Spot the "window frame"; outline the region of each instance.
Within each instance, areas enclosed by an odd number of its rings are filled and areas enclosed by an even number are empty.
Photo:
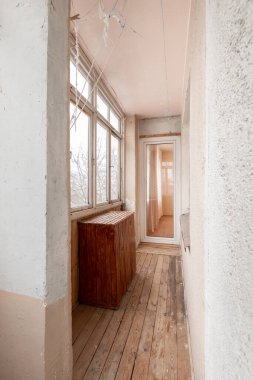
[[[110,159],[110,181],[109,185],[110,197],[112,203],[120,201],[121,197],[122,190],[121,187],[121,159],[122,161],[121,152],[121,141],[119,137],[113,132],[115,131],[110,131],[110,153],[109,151]],[[117,199],[113,199],[111,193],[111,188],[112,176],[111,178],[112,166],[111,149],[111,145],[112,137],[114,137],[119,143],[119,162],[118,169],[120,177],[119,186],[119,198]]]
[[[93,137],[93,132],[92,123],[93,125],[92,118],[92,113],[85,109],[85,110],[81,111],[84,112],[89,118],[89,128],[88,132],[89,140],[88,145],[89,143],[89,159],[88,164],[89,168],[88,169],[89,174],[88,177],[88,204],[78,207],[71,207],[71,198],[70,201],[70,207],[72,212],[75,212],[92,208],[93,201],[92,196],[92,185],[91,187],[93,174],[92,165],[92,160],[93,162],[92,155],[92,149],[90,149],[92,143]],[[70,103],[71,103],[75,106],[72,96],[70,96],[69,104]],[[71,191],[70,193],[70,199],[71,197]]]
[[[95,140],[96,144],[95,157],[96,155],[95,162],[96,167],[95,171],[96,177],[95,175],[96,180],[95,193],[95,205],[98,206],[109,204],[110,200],[109,190],[110,174],[110,131],[106,125],[98,119],[97,119],[95,132],[96,136]],[[97,199],[97,129],[98,125],[103,128],[105,129],[107,137],[106,144],[106,198],[107,200],[103,202],[98,202]]]
[[[96,83],[99,78],[98,72],[93,68],[91,72],[89,72],[89,68],[93,65],[81,48],[80,49],[80,55],[78,68],[81,73],[89,82],[90,93],[94,91],[88,100],[83,96],[80,97],[79,108],[83,108],[83,110],[90,118],[89,139],[89,163],[89,205],[83,205],[82,207],[74,208],[70,208],[71,213],[73,213],[95,209],[104,208],[104,207],[123,202],[124,187],[124,173],[123,169],[124,159],[124,115],[120,107],[113,96],[110,92],[102,78]],[[97,160],[96,153],[97,123],[108,130],[107,163],[107,202],[98,203],[96,190],[97,184]],[[119,188],[119,199],[111,199],[111,141],[113,135],[119,140],[119,173],[120,177]],[[99,95],[108,107],[108,120],[100,114],[97,108],[97,95]],[[110,124],[110,111],[112,111],[119,120],[119,131]],[[75,106],[76,98],[76,88],[70,83],[70,100]],[[70,60],[75,66],[74,54],[73,56],[74,40],[72,36],[71,39],[72,52],[70,56]],[[77,90],[78,98],[81,93]]]

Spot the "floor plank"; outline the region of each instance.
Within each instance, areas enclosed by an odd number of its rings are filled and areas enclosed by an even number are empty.
[[[122,320],[125,313],[126,308],[131,300],[131,295],[137,281],[137,277],[135,277],[130,286],[127,293],[123,299],[119,309],[115,311],[106,331],[93,358],[83,379],[88,380],[94,380],[99,379],[101,373],[103,369],[104,365],[109,353],[114,340],[117,333]],[[144,256],[144,260],[139,260],[137,267],[141,268],[144,262],[145,258]]]
[[[137,253],[137,272],[118,310],[113,310],[97,308],[81,305],[73,311],[73,336],[74,370],[73,380],[148,380],[187,380],[191,379],[187,329],[183,295],[183,289],[181,265],[181,259],[178,252],[174,253],[178,248],[174,246],[172,256],[157,253],[152,255],[149,249]]]
[[[153,231],[148,231],[147,236],[154,237],[158,237],[173,238],[174,234],[174,218],[173,216],[163,215],[159,220],[157,228],[152,232]]]
[[[158,296],[160,284],[160,280],[163,267],[163,257],[159,256],[158,260],[151,290],[147,307],[147,309],[144,321],[143,328],[139,345],[136,359],[134,364],[134,368],[133,372],[132,379],[137,379],[141,378],[146,379],[148,374],[149,362],[150,358],[153,335],[155,323],[156,311],[157,304],[158,300]]]
[[[129,334],[122,356],[115,380],[127,380],[131,378],[132,373],[137,352],[142,329],[145,316],[146,308],[148,303],[150,292],[157,263],[157,258],[153,255],[151,260],[146,279],[145,279],[142,291],[134,318]]]
[[[166,316],[167,314],[166,328],[164,340],[165,342],[164,353],[163,374],[164,372],[163,380],[177,380],[177,334],[176,311],[176,277],[175,272],[176,270],[175,259],[170,257],[169,262],[169,276],[167,286],[167,299]]]
[[[159,296],[157,302],[157,306],[155,318],[154,335],[153,339],[149,366],[148,379],[163,379],[163,370],[164,348],[164,338],[166,327],[166,322],[167,318],[166,314],[167,302],[167,288],[168,274],[169,264],[167,258],[168,257],[164,257],[162,275],[159,282]]]
[[[137,254],[148,253],[161,255],[172,256],[178,256],[180,255],[180,251],[178,246],[174,245],[161,244],[147,243],[142,243],[138,246],[137,250]]]
[[[128,337],[129,333],[135,314],[139,299],[143,289],[144,281],[146,277],[151,260],[151,255],[147,255],[146,259],[142,268],[139,274],[138,279],[131,298],[120,327],[112,348],[105,365],[100,378],[104,380],[114,379],[117,373],[118,368]]]
[[[176,261],[176,288],[177,310],[177,351],[178,353],[177,364],[178,380],[186,380],[190,379],[190,363],[189,356],[188,337],[187,330],[185,309],[184,302],[184,296],[183,289],[182,274],[181,263],[178,258]]]

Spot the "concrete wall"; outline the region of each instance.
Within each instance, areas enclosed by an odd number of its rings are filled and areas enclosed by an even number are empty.
[[[1,216],[0,221],[0,291],[0,309],[2,314],[0,318],[0,332],[2,347],[0,361],[0,377],[6,380],[17,379],[71,379],[72,356],[69,281],[69,193],[67,180],[68,134],[68,101],[69,97],[68,74],[69,49],[68,44],[69,5],[67,0],[56,0],[52,2],[12,2],[4,0],[1,3],[1,36],[0,40],[1,58],[1,87],[0,91],[1,113],[0,146],[0,174],[1,178],[0,197]]]
[[[205,379],[204,325],[205,321],[204,288],[204,264],[205,242],[204,228],[205,196],[205,171],[206,149],[205,136],[206,132],[205,119],[205,3],[204,1],[194,0],[191,3],[191,8],[188,41],[188,47],[185,72],[184,97],[185,106],[183,115],[182,136],[182,184],[183,188],[182,195],[182,211],[186,211],[190,204],[190,229],[191,249],[190,253],[182,251],[183,266],[185,286],[185,296],[191,340],[192,358],[194,371],[196,380],[201,380]],[[188,185],[190,173],[190,182]]]
[[[190,207],[190,159],[189,134],[190,136],[189,124],[184,124],[183,126],[182,124],[181,135],[181,185],[182,189],[181,198],[181,205],[182,213],[185,213],[189,211]]]
[[[238,379],[249,380],[253,378],[253,255],[253,232],[252,227],[253,205],[253,99],[253,30],[252,26],[253,4],[251,0],[216,0],[208,2],[206,14],[207,18],[207,112],[208,134],[208,181],[207,185],[208,195],[206,278],[206,380],[225,379],[233,380]]]
[[[140,241],[140,233],[139,206],[138,202],[139,170],[139,155],[138,136],[139,124],[138,120],[135,115],[131,117],[127,117],[125,121],[125,186],[125,209],[129,211],[135,211],[135,222],[136,242],[137,246]]]
[[[139,120],[139,135],[145,135],[173,133],[180,133],[181,131],[181,120],[180,116],[174,116],[174,117],[152,118]]]

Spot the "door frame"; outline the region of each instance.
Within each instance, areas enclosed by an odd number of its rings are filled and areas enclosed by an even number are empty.
[[[179,244],[180,240],[180,225],[181,203],[181,169],[180,136],[163,136],[159,137],[146,137],[140,139],[139,153],[140,167],[140,177],[139,194],[140,214],[140,222],[141,242],[157,243],[166,244]],[[147,160],[147,151],[146,146],[152,144],[169,144],[168,143],[173,144],[174,171],[174,238],[152,237],[146,236],[146,203],[147,189],[146,184],[147,172],[146,168]]]

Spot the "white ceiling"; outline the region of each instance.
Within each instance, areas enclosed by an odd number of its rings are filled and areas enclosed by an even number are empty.
[[[104,22],[98,16],[98,0],[73,0],[71,15],[78,13],[82,19],[77,22],[78,32],[89,56],[94,58],[100,69],[104,69],[104,76],[116,95],[126,115],[137,115],[142,118],[172,116],[181,114],[182,108],[182,91],[187,38],[188,21],[190,5],[190,0],[127,0],[126,5],[122,13],[127,24],[123,30],[114,18],[110,18],[108,37],[106,46],[103,38]],[[116,9],[122,10],[125,0],[104,0],[106,13],[112,9],[113,4],[117,3]],[[164,29],[163,33],[163,18],[164,20]],[[164,13],[162,18],[162,8]]]

